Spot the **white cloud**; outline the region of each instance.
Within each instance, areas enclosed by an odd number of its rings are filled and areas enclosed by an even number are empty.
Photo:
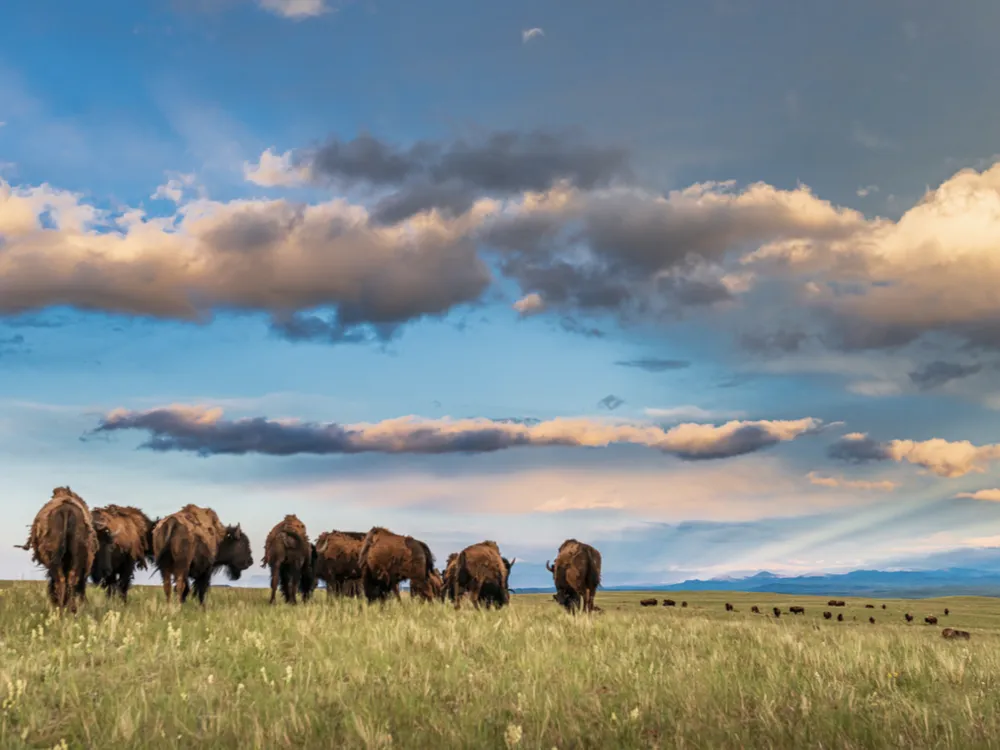
[[[856,194],[860,197],[866,197],[879,191],[879,187],[876,185],[870,185],[866,186],[857,188]]]
[[[816,472],[810,472],[807,476],[811,484],[826,487],[840,489],[875,490],[887,492],[895,490],[899,486],[898,483],[887,480],[852,480],[841,477],[824,476],[820,475]]]
[[[150,197],[154,199],[164,199],[180,205],[184,200],[188,192],[196,192],[198,196],[204,198],[206,194],[204,188],[199,185],[193,173],[171,173],[166,183],[159,185]]]
[[[994,489],[984,489],[973,492],[962,492],[958,493],[953,497],[960,498],[965,498],[986,501],[1000,502],[1000,489]]]
[[[522,42],[526,43],[532,39],[544,36],[544,30],[538,27],[535,27],[522,31]]]
[[[324,0],[257,0],[259,7],[272,13],[286,18],[298,20],[318,16],[329,11]]]
[[[683,405],[678,407],[660,408],[647,408],[643,411],[647,417],[669,422],[681,422],[687,420],[711,420],[733,418],[740,418],[746,415],[744,411],[707,410],[695,405]]]
[[[309,180],[309,170],[305,167],[298,167],[293,164],[293,155],[291,151],[287,151],[282,154],[277,154],[269,148],[261,154],[257,164],[245,161],[243,165],[243,173],[246,180],[255,184],[266,187],[294,187],[306,184]]]
[[[544,301],[540,295],[536,293],[531,293],[518,300],[513,304],[513,308],[523,317],[526,317],[543,312],[545,307]]]

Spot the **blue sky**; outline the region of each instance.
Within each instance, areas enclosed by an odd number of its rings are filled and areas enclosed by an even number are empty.
[[[486,537],[518,557],[513,586],[545,582],[544,563],[567,536],[585,538],[604,550],[608,583],[650,583],[738,571],[843,570],[1000,543],[1000,450],[995,425],[1000,403],[1000,305],[993,280],[1000,269],[1000,61],[993,52],[1000,7],[972,0],[958,10],[929,2],[840,3],[826,7],[789,2],[479,4],[312,0],[163,0],[103,3],[99,12],[64,0],[41,0],[0,11],[0,472],[3,482],[0,577],[35,576],[27,554],[13,548],[54,486],[68,483],[91,504],[134,503],[157,517],[190,501],[215,507],[226,522],[240,521],[258,545],[283,513],[296,511],[312,532],[382,525],[426,539],[439,557]]]

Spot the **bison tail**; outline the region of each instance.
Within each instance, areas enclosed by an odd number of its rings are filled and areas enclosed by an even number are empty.
[[[431,576],[434,572],[435,559],[432,552],[427,544],[421,541],[419,543],[423,550],[425,557],[426,576]]]
[[[52,527],[58,535],[58,538],[54,561],[61,566],[62,562],[70,547],[72,537],[75,531],[76,523],[76,519],[75,514],[67,507],[63,507],[58,513],[54,514],[52,521],[53,525]]]
[[[593,553],[588,553],[588,560],[587,583],[589,587],[595,590],[601,583],[601,577],[600,562]]]

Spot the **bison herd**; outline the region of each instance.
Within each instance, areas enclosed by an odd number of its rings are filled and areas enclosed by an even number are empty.
[[[85,501],[67,486],[54,488],[51,499],[36,513],[27,542],[17,547],[32,551],[32,560],[46,568],[49,599],[54,606],[76,613],[79,601],[85,601],[87,579],[126,602],[136,568],[146,570],[150,561],[160,573],[167,602],[175,591],[180,603],[186,602],[191,588],[203,606],[213,573],[223,569],[233,581],[254,564],[250,541],[239,525],[224,525],[212,509],[189,504],[169,516],[152,520],[138,508],[113,505],[90,509]],[[478,607],[502,607],[510,603],[509,573],[516,560],[503,557],[496,542],[487,539],[448,556],[443,574],[436,568],[433,554],[425,542],[377,526],[366,532],[326,531],[311,542],[304,524],[291,513],[268,532],[261,567],[270,568],[270,603],[274,605],[278,589],[289,604],[308,599],[322,580],[329,596],[364,597],[369,602],[400,598],[400,584],[408,580],[411,597],[429,601],[450,599],[458,609],[464,597]],[[557,589],[552,598],[568,611],[599,612],[593,601],[601,579],[601,555],[594,547],[570,538],[560,546],[554,564],[546,563]]]

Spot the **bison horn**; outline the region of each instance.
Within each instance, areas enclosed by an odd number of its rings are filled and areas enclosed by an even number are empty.
[[[515,564],[516,560],[516,557],[510,560],[509,567],[511,567]]]
[[[546,561],[546,569],[550,572],[554,572],[554,568],[550,563],[550,561]]]

